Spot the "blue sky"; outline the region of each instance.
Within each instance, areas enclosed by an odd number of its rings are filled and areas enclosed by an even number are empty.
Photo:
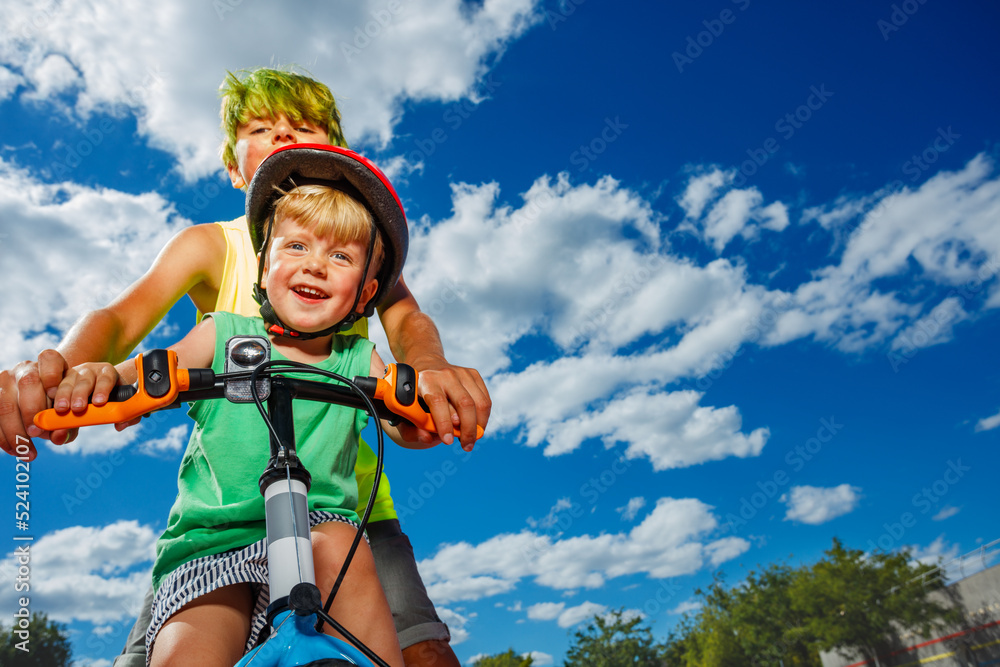
[[[255,2],[161,3],[115,2],[22,2],[0,10],[6,30],[0,41],[0,264],[7,279],[1,307],[0,360],[5,368],[54,344],[77,317],[109,300],[143,271],[169,237],[187,225],[237,217],[243,204],[218,167],[217,88],[226,69],[295,63],[331,86],[340,101],[349,141],[390,173],[407,209],[412,237],[406,281],[439,324],[450,358],[483,371],[496,405],[488,436],[470,456],[457,449],[390,451],[386,470],[423,573],[463,661],[512,648],[559,665],[578,622],[619,607],[644,615],[658,637],[665,636],[716,571],[737,583],[748,569],[778,560],[812,562],[838,537],[853,549],[911,549],[916,557],[952,559],[1000,538],[993,512],[1000,402],[995,341],[1000,301],[1000,179],[998,175],[996,8],[975,2],[846,2],[828,6],[747,0],[692,4],[507,1],[352,3],[349,8]],[[106,666],[122,646],[175,490],[176,469],[190,427],[184,415],[172,412],[121,435],[96,429],[66,448],[45,448],[31,468],[32,607],[68,624],[78,665]],[[143,347],[168,345],[194,322],[191,304],[182,301]],[[0,606],[14,612],[13,586],[2,584]],[[10,556],[0,568],[4,582],[15,579]],[[7,504],[13,512],[14,469],[10,462]],[[13,517],[4,554],[15,549]]]

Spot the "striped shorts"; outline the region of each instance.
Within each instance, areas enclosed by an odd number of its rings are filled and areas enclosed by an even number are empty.
[[[199,597],[225,586],[236,584],[250,584],[254,595],[254,607],[252,612],[251,625],[244,652],[248,651],[256,644],[257,638],[266,624],[266,611],[269,601],[268,567],[267,562],[267,543],[266,538],[240,549],[196,559],[183,564],[164,578],[155,596],[152,607],[152,621],[146,633],[146,663],[148,667],[156,636],[165,622],[186,605]],[[309,516],[310,528],[329,521],[338,521],[357,527],[356,523],[341,515],[326,511],[310,511]]]

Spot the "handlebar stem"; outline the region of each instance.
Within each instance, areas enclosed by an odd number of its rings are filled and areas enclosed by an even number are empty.
[[[271,390],[267,401],[268,411],[274,430],[270,435],[270,456],[267,467],[259,480],[259,488],[265,499],[265,511],[271,599],[268,611],[270,617],[288,608],[288,597],[293,587],[301,583],[315,584],[309,528],[308,491],[311,484],[311,476],[296,455],[291,385],[284,377],[276,376],[271,378]]]
[[[291,477],[302,482],[308,491],[311,485],[311,477],[297,456],[295,448],[295,438],[292,408],[292,386],[285,377],[275,376],[271,378],[271,394],[267,400],[268,412],[275,431],[270,434],[270,456],[267,467],[259,479],[259,486],[262,496],[268,487],[273,482]],[[278,439],[274,438],[277,433]]]

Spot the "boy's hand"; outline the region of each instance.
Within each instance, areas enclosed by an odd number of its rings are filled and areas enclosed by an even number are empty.
[[[62,355],[57,351],[49,349],[40,353],[37,361],[23,361],[10,370],[0,371],[0,447],[9,454],[16,455],[16,446],[25,444],[29,446],[28,461],[33,460],[37,455],[37,450],[29,438],[40,437],[50,439],[57,444],[63,444],[75,438],[76,430],[62,430],[51,433],[41,430],[33,424],[34,415],[50,406],[49,399],[53,396],[68,366]]]
[[[488,390],[478,371],[474,369],[451,365],[442,357],[416,356],[406,361],[418,372],[418,392],[428,406],[440,436],[423,430],[418,431],[418,439],[427,445],[440,441],[451,445],[454,439],[452,432],[457,425],[461,432],[460,440],[464,450],[471,451],[476,440],[476,424],[485,428],[488,422],[492,405]]]
[[[72,410],[75,413],[83,412],[91,402],[97,407],[106,404],[111,392],[118,383],[119,375],[114,366],[105,362],[88,362],[74,367],[66,373],[53,398],[53,407],[57,413],[63,414]]]

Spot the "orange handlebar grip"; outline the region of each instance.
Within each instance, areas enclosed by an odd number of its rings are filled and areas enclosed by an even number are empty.
[[[102,406],[88,405],[84,411],[59,414],[53,409],[47,409],[35,415],[34,422],[38,427],[48,431],[94,425],[126,422],[173,403],[179,392],[188,389],[189,377],[187,369],[177,369],[177,356],[175,352],[164,350],[153,350],[143,355],[138,356],[135,362],[138,373],[138,389],[135,395],[125,401],[107,403]]]
[[[384,377],[378,380],[375,391],[375,398],[382,400],[389,410],[405,418],[419,428],[431,432],[437,432],[432,416],[421,404],[417,397],[416,387],[417,373],[411,368],[404,365],[406,371],[401,374],[396,364],[390,364],[386,369]],[[483,427],[477,424],[477,440],[483,437],[484,433]],[[460,436],[460,432],[456,427],[452,432],[456,437]],[[408,376],[402,379],[400,375]]]

